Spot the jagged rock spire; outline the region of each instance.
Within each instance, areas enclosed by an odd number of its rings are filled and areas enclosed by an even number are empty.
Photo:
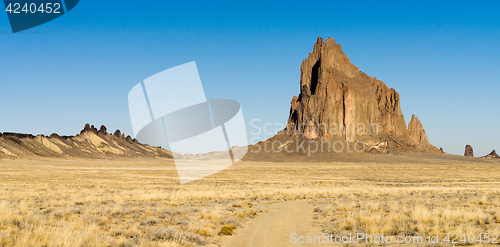
[[[351,63],[349,58],[344,53],[340,44],[335,43],[334,39],[328,38],[325,43],[320,36],[314,45],[313,51],[309,53],[308,59],[303,60],[301,67],[300,92],[298,97],[293,97],[288,122],[287,130],[299,130],[302,135],[308,139],[323,138],[327,140],[332,137],[337,136],[351,142],[376,137],[389,137],[395,140],[401,140],[409,145],[428,150],[439,152],[439,150],[430,144],[421,123],[415,116],[412,119],[408,130],[400,105],[400,97],[396,90],[389,87],[381,81],[367,75]]]

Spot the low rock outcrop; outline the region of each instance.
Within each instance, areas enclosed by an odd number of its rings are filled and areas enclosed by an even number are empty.
[[[500,158],[500,157],[496,152],[494,149],[491,153],[485,156],[482,157],[484,158]]]
[[[464,156],[470,157],[474,157],[473,149],[470,145],[466,145],[465,148]]]

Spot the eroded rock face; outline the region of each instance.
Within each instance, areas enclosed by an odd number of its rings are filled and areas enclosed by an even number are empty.
[[[84,129],[79,133],[82,134],[86,132],[94,132],[96,135],[98,131],[97,130],[94,126],[95,125],[91,125],[87,123],[84,127]]]
[[[98,133],[104,135],[109,134],[107,132],[107,128],[103,125],[102,124],[98,132]]]
[[[393,88],[389,88],[381,81],[367,75],[351,63],[349,59],[344,53],[340,44],[336,44],[334,39],[328,38],[325,42],[319,37],[307,59],[302,62],[300,82],[300,95],[292,99],[289,119],[287,128],[288,132],[295,130],[308,139],[322,138],[327,140],[333,137],[339,137],[351,142],[370,139],[376,137],[391,138],[422,149],[440,152],[437,148],[431,145],[420,121],[414,115],[410,122],[408,130],[400,106],[400,96]]]
[[[473,150],[473,149],[470,145],[466,145],[465,148],[464,156],[474,157]]]
[[[430,145],[428,138],[419,119],[414,115],[412,115],[412,119],[410,121],[408,125],[408,132],[410,136],[416,143],[422,147],[429,147]]]

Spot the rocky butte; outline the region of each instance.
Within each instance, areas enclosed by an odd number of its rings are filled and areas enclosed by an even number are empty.
[[[343,53],[341,45],[336,43],[334,39],[328,38],[325,43],[320,36],[314,45],[313,50],[301,65],[300,88],[300,95],[293,97],[287,127],[281,134],[285,133],[288,137],[299,135],[305,140],[344,140],[349,143],[358,142],[364,142],[369,151],[382,153],[391,152],[390,150],[413,151],[423,151],[441,153],[439,149],[431,145],[420,121],[414,114],[407,127],[400,106],[400,96],[396,90],[387,86],[383,82],[364,73],[351,63],[349,58]]]
[[[474,157],[473,149],[470,145],[466,145],[465,148],[464,156],[470,157]]]

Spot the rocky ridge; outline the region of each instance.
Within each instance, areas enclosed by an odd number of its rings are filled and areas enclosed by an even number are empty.
[[[154,147],[141,144],[130,136],[126,136],[117,130],[112,134],[108,133],[106,128],[103,124],[99,130],[92,125],[86,124],[83,130],[77,136],[60,136],[54,133],[49,136],[13,133],[0,133],[0,158],[27,158],[32,156],[51,157],[104,158],[112,156],[137,157],[153,157],[172,158],[171,152],[158,147]]]

